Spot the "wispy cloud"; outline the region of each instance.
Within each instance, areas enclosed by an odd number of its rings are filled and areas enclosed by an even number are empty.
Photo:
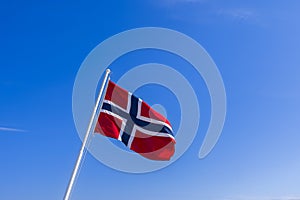
[[[161,0],[159,1],[152,1],[151,4],[160,7],[167,8],[169,17],[179,20],[185,20],[190,22],[192,21],[197,23],[202,22],[202,23],[209,22],[219,21],[222,19],[230,21],[234,21],[255,23],[259,23],[260,16],[258,10],[253,8],[236,5],[237,6],[229,6],[225,4],[213,4],[207,0]]]
[[[216,14],[220,16],[227,17],[239,20],[250,20],[257,19],[258,15],[257,12],[256,12],[253,10],[241,8],[233,8],[229,9],[220,9],[216,11]]]
[[[209,0],[158,0],[156,1],[151,1],[151,3],[156,5],[161,6],[169,7],[185,4],[194,4],[203,3]]]
[[[263,197],[247,196],[238,196],[234,197],[230,197],[223,199],[226,200],[300,200],[300,196],[290,196],[274,197]]]
[[[8,127],[0,127],[0,131],[5,132],[28,132],[26,130],[14,128]]]
[[[208,0],[163,0],[161,1],[160,2],[172,4],[181,3],[195,3],[204,2]]]

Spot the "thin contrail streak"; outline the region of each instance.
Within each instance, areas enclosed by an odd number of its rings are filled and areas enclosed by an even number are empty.
[[[28,132],[26,130],[14,128],[6,127],[0,127],[0,131],[16,132]]]

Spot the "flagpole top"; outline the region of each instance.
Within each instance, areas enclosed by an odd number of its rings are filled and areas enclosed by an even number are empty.
[[[112,73],[111,72],[111,71],[108,67],[106,70],[107,75],[108,74]]]

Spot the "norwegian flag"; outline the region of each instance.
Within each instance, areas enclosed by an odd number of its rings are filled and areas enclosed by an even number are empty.
[[[95,132],[99,133],[105,136],[120,140],[130,149],[151,160],[170,160],[175,151],[175,141],[170,123],[167,119],[153,109],[146,103],[111,81],[109,81],[103,103],[100,112],[97,124],[95,130]]]

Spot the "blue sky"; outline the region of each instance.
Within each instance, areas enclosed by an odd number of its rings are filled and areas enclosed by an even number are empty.
[[[190,79],[201,104],[201,118],[200,127],[196,138],[189,149],[182,157],[167,168],[152,173],[135,175],[116,171],[105,166],[89,154],[87,154],[71,199],[172,199],[239,200],[292,200],[300,199],[300,159],[298,155],[300,151],[300,105],[300,56],[300,33],[299,16],[300,2],[295,0],[285,1],[254,1],[162,0],[133,1],[43,1],[3,1],[0,7],[1,30],[0,105],[0,199],[14,200],[21,199],[62,199],[81,144],[73,121],[72,108],[72,92],[76,74],[82,62],[92,49],[110,36],[129,29],[150,26],[164,27],[179,31],[193,38],[205,48],[218,66],[226,88],[227,100],[227,115],[225,125],[219,141],[209,156],[202,160],[198,160],[198,152],[210,119],[209,96],[202,80],[199,85],[195,84],[202,77],[195,76],[192,70],[179,59],[163,53],[153,51],[137,52],[122,57],[114,63],[112,79],[118,79],[123,72],[138,64],[153,62],[157,62],[172,66]],[[152,104],[163,102],[156,94],[154,90],[145,87],[136,93]],[[176,129],[178,118],[170,116]],[[118,65],[124,67],[117,72]]]

